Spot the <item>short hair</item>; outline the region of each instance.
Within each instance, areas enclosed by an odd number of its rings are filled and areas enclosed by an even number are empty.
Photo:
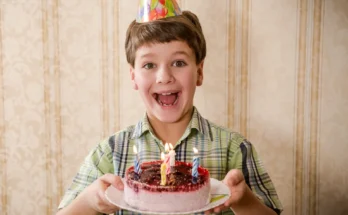
[[[181,41],[186,42],[193,51],[195,55],[196,64],[198,64],[204,60],[206,56],[206,43],[202,29],[201,25],[197,16],[193,13],[189,11],[183,11],[182,15],[167,18],[159,19],[154,21],[143,23],[138,23],[134,20],[130,25],[127,30],[126,37],[125,46],[127,61],[130,65],[134,67],[135,62],[135,58],[136,52],[138,48],[145,44],[163,43],[167,43],[173,41]]]

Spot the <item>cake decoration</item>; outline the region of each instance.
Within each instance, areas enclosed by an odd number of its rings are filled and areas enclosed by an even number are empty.
[[[134,166],[127,169],[125,179],[124,199],[126,203],[132,207],[142,210],[161,212],[182,212],[200,209],[209,204],[211,198],[210,194],[211,190],[210,179],[210,175],[208,170],[200,166],[197,167],[198,175],[194,184],[192,180],[192,163],[177,161],[171,172],[167,176],[165,169],[165,164],[162,159],[158,161],[143,162],[141,165],[142,171],[140,175],[137,175],[134,170]]]
[[[134,159],[134,163],[135,171],[138,175],[139,174],[141,173],[141,169],[138,155],[137,149],[135,145],[133,147],[133,151],[135,155]]]
[[[199,209],[209,204],[211,198],[210,194],[211,190],[210,179],[210,175],[208,170],[200,166],[200,160],[197,149],[193,147],[194,156],[192,162],[175,161],[175,153],[173,145],[165,143],[165,152],[161,152],[161,160],[144,162],[140,163],[138,153],[137,147],[133,145],[134,157],[134,165],[128,168],[125,175],[124,199],[127,204],[138,209],[162,212],[182,212]]]
[[[170,142],[169,144],[169,148],[170,148],[169,154],[170,160],[170,166],[171,168],[175,166],[175,156],[176,154],[173,146]]]
[[[165,157],[163,162],[166,164],[166,175],[167,175],[169,174],[171,170],[170,167],[171,169],[170,162],[169,149],[169,145],[167,142],[165,145],[165,154],[166,152]]]
[[[161,181],[160,185],[164,186],[165,184],[166,186],[166,171],[167,173],[166,163],[164,162],[161,163],[160,171],[161,177]],[[165,159],[165,155],[162,151],[161,156],[161,160],[164,161]]]
[[[193,183],[197,183],[197,179],[199,174],[198,172],[198,168],[200,160],[201,159],[197,156],[198,152],[197,148],[194,147],[193,149],[195,156],[193,158],[192,174],[193,179],[192,177],[192,179]]]

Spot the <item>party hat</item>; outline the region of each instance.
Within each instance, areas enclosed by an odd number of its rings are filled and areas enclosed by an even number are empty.
[[[176,1],[177,0],[140,0],[139,4],[139,8],[137,16],[136,21],[140,23],[148,22],[164,18],[170,17],[177,16],[182,14],[181,10],[178,5]]]

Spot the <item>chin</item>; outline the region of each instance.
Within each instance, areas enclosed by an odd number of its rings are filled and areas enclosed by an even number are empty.
[[[150,105],[148,106],[150,111],[148,113],[154,118],[161,122],[166,123],[174,123],[178,122],[184,118],[187,113],[186,112],[185,105],[182,104],[185,103],[181,100],[179,100],[174,104],[169,106],[165,106],[156,101]]]
[[[178,115],[176,114],[172,114],[164,113],[162,114],[155,114],[155,117],[160,121],[164,123],[173,123],[178,122],[181,118],[182,117],[179,113]]]

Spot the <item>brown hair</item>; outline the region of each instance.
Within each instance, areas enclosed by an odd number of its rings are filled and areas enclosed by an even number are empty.
[[[187,11],[183,11],[183,14],[179,16],[171,17],[157,20],[146,23],[138,23],[134,20],[128,28],[126,35],[125,47],[127,60],[130,65],[134,67],[135,59],[135,54],[138,48],[145,44],[152,43],[166,43],[177,40],[178,41],[185,41],[195,54],[196,59],[196,63],[199,64],[205,58],[206,54],[206,44],[201,25],[197,16],[191,12]]]

